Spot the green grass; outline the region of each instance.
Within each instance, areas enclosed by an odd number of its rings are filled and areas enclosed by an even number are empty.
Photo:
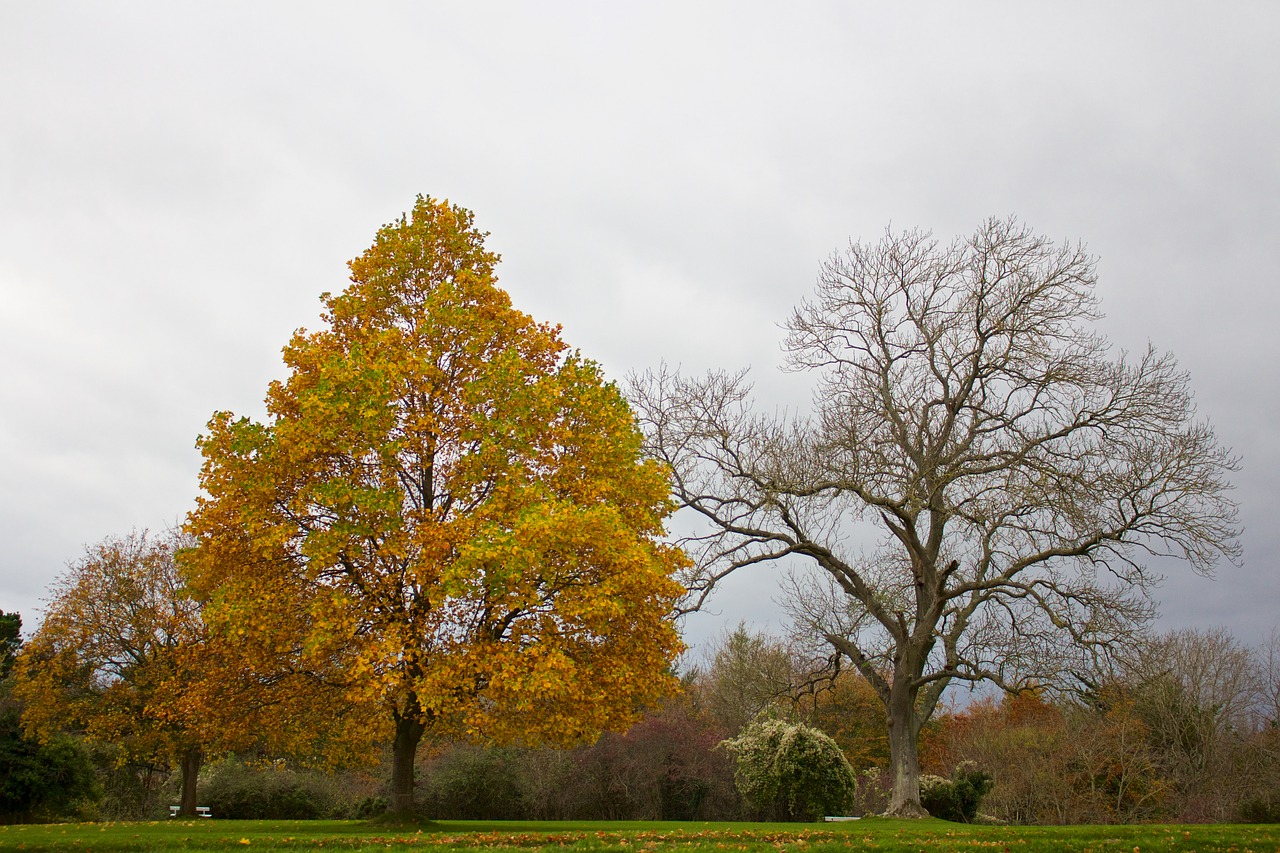
[[[357,851],[438,848],[444,853],[518,851],[549,849],[573,853],[767,853],[784,850],[799,853],[856,850],[896,853],[903,851],[1011,851],[1017,853],[1060,851],[1195,851],[1199,853],[1277,853],[1280,849],[1280,825],[1188,825],[1049,827],[971,827],[934,820],[912,821],[870,819],[832,824],[697,823],[661,822],[492,822],[448,821],[417,829],[398,829],[351,821],[264,821],[174,820],[161,822],[0,826],[0,850],[57,851],[126,851],[325,850]]]

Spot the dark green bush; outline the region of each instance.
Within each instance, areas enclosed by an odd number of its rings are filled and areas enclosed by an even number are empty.
[[[1280,797],[1274,796],[1260,796],[1248,800],[1240,805],[1240,819],[1242,823],[1280,823]]]
[[[972,823],[976,819],[982,799],[990,792],[993,783],[989,774],[979,770],[973,762],[962,762],[955,770],[951,780],[935,776],[926,776],[921,779],[921,804],[933,817],[956,822]]]
[[[378,817],[386,813],[389,805],[388,800],[381,796],[368,796],[356,803],[351,811],[350,818],[360,820],[367,820]]]
[[[0,823],[45,821],[79,816],[82,809],[98,798],[93,766],[88,753],[80,742],[69,737],[61,736],[43,744],[24,735],[19,721],[20,707],[5,696],[0,696]]]
[[[422,809],[430,818],[449,819],[518,819],[525,816],[518,762],[512,749],[486,748],[465,744],[453,744],[430,761],[420,782],[423,800]]]
[[[320,819],[334,816],[337,810],[333,779],[317,772],[291,769],[282,762],[248,763],[229,758],[211,767],[206,780],[201,783],[200,804],[209,806],[215,818],[234,819]]]

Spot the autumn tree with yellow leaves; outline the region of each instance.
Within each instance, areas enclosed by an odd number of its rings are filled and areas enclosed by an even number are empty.
[[[174,557],[184,540],[177,532],[155,536],[144,531],[106,539],[90,547],[52,587],[42,624],[18,655],[14,672],[14,694],[24,703],[23,726],[43,743],[70,731],[112,748],[121,762],[137,761],[163,768],[180,767],[182,776],[181,812],[195,816],[197,775],[202,761],[204,743],[197,715],[192,715],[185,697],[199,671],[204,650],[204,629],[198,604],[186,591]]]
[[[187,526],[199,543],[189,556],[190,580],[206,603],[210,628],[233,641],[258,684],[309,684],[349,721],[343,737],[392,743],[391,812],[404,815],[412,809],[414,757],[423,738],[460,737],[491,742],[576,742],[625,724],[674,687],[667,666],[682,647],[669,615],[681,590],[671,576],[685,565],[682,553],[662,542],[664,519],[672,509],[665,466],[642,458],[640,431],[623,396],[594,363],[567,348],[556,328],[518,312],[495,282],[497,255],[487,250],[469,210],[420,196],[409,214],[380,229],[372,247],[350,264],[352,282],[340,295],[324,294],[324,329],[297,332],[283,352],[289,376],[268,388],[266,423],[218,412],[201,440],[203,495]]]

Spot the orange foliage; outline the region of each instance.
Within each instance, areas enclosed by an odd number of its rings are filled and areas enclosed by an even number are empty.
[[[133,760],[164,766],[175,766],[188,751],[201,746],[200,721],[185,714],[182,700],[197,667],[205,635],[198,606],[185,592],[173,559],[177,537],[151,537],[144,532],[96,543],[53,587],[41,627],[25,646],[15,668],[15,695],[25,703],[23,722],[28,731],[44,740],[67,729],[80,733],[91,740],[116,747],[119,761]]]
[[[328,737],[328,751],[386,740],[407,719],[430,737],[467,737],[480,740],[574,742],[632,721],[639,707],[672,692],[668,663],[682,647],[669,615],[680,588],[671,578],[686,558],[660,540],[670,506],[666,469],[640,458],[640,434],[626,401],[595,364],[568,350],[557,329],[518,312],[495,283],[496,255],[486,250],[467,210],[420,196],[411,214],[381,229],[373,246],[351,264],[351,285],[339,295],[323,295],[325,329],[297,332],[284,351],[289,377],[269,386],[266,424],[218,412],[200,442],[204,492],[187,526],[199,542],[186,559],[193,587],[207,602],[207,619],[258,694],[252,723]],[[338,719],[337,732],[321,721]]]
[[[887,722],[884,704],[870,683],[857,672],[845,670],[839,673],[828,687],[803,698],[801,709],[812,724],[826,733],[840,746],[854,770],[888,767],[889,751]]]
[[[1170,791],[1161,778],[1147,742],[1146,730],[1128,701],[1109,702],[1104,710],[1072,704],[1048,702],[1042,694],[1031,691],[996,699],[985,698],[942,718],[927,747],[928,770],[946,776],[960,760],[972,760],[993,776],[995,786],[983,809],[1013,823],[1129,822],[1153,817]]]

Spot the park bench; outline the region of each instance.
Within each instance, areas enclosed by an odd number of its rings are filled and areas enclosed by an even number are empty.
[[[196,806],[196,812],[197,816],[203,818],[212,818],[211,808],[207,806]],[[178,817],[181,807],[177,805],[171,805],[169,808],[169,818]]]

